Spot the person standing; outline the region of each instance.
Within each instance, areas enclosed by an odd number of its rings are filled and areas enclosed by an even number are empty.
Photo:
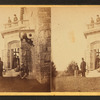
[[[80,66],[82,74],[82,77],[85,77],[86,67],[86,61],[85,63],[84,58],[82,58],[82,61]]]
[[[99,55],[97,55],[95,61],[95,69],[98,69],[99,67],[99,61],[100,63]]]
[[[12,69],[16,68],[17,66],[17,60],[16,55],[14,55],[13,60]]]
[[[100,18],[98,14],[97,17],[96,22],[99,23],[100,23]]]
[[[8,24],[10,28],[11,26],[12,21],[11,20],[9,16],[8,18]]]
[[[14,22],[18,21],[18,19],[15,13],[14,15]]]
[[[75,63],[74,75],[75,77],[78,76],[79,68],[77,63]]]
[[[16,15],[17,14],[14,14],[14,18],[13,21],[15,22],[12,22],[16,25],[18,25],[18,19]]]
[[[0,60],[0,75],[2,78],[3,66],[3,62],[1,61],[1,57]]]
[[[94,21],[92,17],[91,18],[91,26],[93,29],[94,25]]]

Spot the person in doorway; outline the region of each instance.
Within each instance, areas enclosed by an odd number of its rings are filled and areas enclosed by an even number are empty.
[[[0,75],[2,78],[3,66],[3,60],[2,62],[0,57]]]
[[[86,61],[85,63],[84,58],[82,58],[82,61],[80,66],[82,75],[82,77],[85,77],[86,67]]]
[[[20,72],[21,71],[20,75],[21,79],[25,79],[29,74],[29,70],[27,65],[26,67],[23,63],[21,66]]]
[[[20,61],[19,56],[16,57],[16,58],[17,64],[18,66]]]
[[[97,55],[95,61],[95,69],[98,69],[99,65],[100,58],[99,60],[99,55]]]
[[[16,55],[14,55],[13,60],[12,69],[13,67],[13,69],[17,67],[17,60]]]
[[[17,66],[14,70],[16,71],[14,72],[19,72],[20,70],[20,65],[18,63]]]

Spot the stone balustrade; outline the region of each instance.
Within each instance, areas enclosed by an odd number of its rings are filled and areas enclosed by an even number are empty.
[[[20,26],[29,26],[29,20],[20,20],[10,23],[8,23],[4,24],[6,30],[7,29],[12,28]]]
[[[88,29],[90,29],[100,27],[100,22],[96,22],[96,23],[87,24]]]

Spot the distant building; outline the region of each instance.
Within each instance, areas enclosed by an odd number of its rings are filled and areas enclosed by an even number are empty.
[[[100,21],[98,22],[94,22],[87,25],[88,27],[84,34],[87,40],[87,46],[86,55],[87,69],[89,70],[93,70],[98,68],[99,66],[100,68]]]
[[[51,8],[47,7],[22,7],[20,10],[20,19],[15,23],[12,22],[9,26],[8,22],[6,25],[5,23],[5,30],[1,32],[2,36],[4,39],[4,44],[5,50],[4,48],[2,55],[3,53],[3,57],[4,67],[6,69],[10,69],[14,68],[14,63],[16,63],[16,60],[14,60],[15,55],[18,59],[17,60],[17,64],[21,64],[20,65],[23,63],[29,67],[29,73],[30,71],[29,78],[36,78],[40,83],[44,83],[48,81],[50,78],[50,73],[51,55]]]

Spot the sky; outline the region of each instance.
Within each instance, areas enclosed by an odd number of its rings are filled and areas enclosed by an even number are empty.
[[[61,71],[66,70],[67,67],[70,62],[73,61],[77,62],[80,67],[80,65],[82,56],[83,57],[85,58],[85,55],[87,43],[86,39],[84,35],[84,33],[87,29],[87,24],[90,23],[91,19],[92,16],[95,21],[96,21],[97,14],[98,15],[100,15],[100,7],[77,7],[73,6],[75,7],[53,7],[51,11],[51,22],[52,32],[51,36],[52,41],[51,46],[52,44],[52,62],[53,60],[56,66],[57,70]]]
[[[0,7],[0,32],[3,31],[4,31],[4,23],[5,25],[8,21],[8,17],[10,17],[13,22],[13,17],[15,13],[19,19],[20,12],[20,8],[18,7]],[[2,57],[2,50],[4,50],[4,40],[1,35],[1,32],[0,34],[0,57]]]

